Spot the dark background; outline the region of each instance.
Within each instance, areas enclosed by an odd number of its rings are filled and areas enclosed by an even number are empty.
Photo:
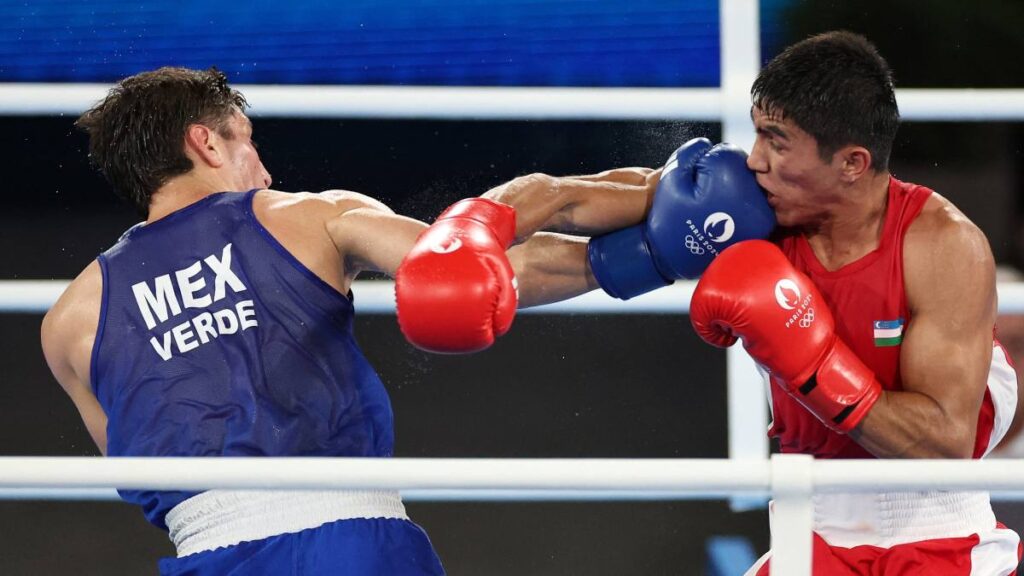
[[[436,357],[413,350],[402,338],[392,316],[361,316],[356,327],[358,339],[389,389],[396,412],[396,455],[448,457],[726,457],[724,353],[701,344],[684,317],[674,316],[519,316],[511,333],[486,353],[461,357]],[[720,139],[720,126],[663,122],[482,122],[256,119],[255,136],[278,189],[295,191],[346,188],[378,197],[397,211],[429,221],[452,201],[480,193],[516,175],[536,171],[561,174],[590,172],[621,165],[658,166],[678,144],[695,135]],[[764,512],[732,513],[724,502],[408,504],[411,517],[426,528],[451,574],[701,574],[705,539],[714,533],[748,536],[759,553],[767,549],[767,520]],[[72,277],[137,219],[87,166],[84,137],[73,129],[71,116],[0,118],[0,145],[5,161],[4,200],[0,215],[0,279],[66,279]],[[817,31],[842,27],[869,34],[893,65],[900,87],[1024,87],[1022,3],[1016,1],[930,2],[925,12],[918,1],[889,0],[885,2],[772,2],[762,18],[779,24],[772,32],[783,45]],[[896,177],[929,185],[956,202],[987,234],[1000,264],[1024,265],[1020,230],[1024,135],[1021,123],[909,123],[900,128],[892,163]],[[154,558],[172,552],[165,534],[147,525],[138,510],[117,503],[0,503],[0,574],[155,574]],[[0,455],[91,455],[96,453],[73,408],[47,370],[38,345],[39,314],[3,314],[0,319]],[[1004,505],[1004,516],[1011,528],[1024,529],[1011,521],[1020,510]]]

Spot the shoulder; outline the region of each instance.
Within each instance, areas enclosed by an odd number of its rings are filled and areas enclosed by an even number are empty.
[[[379,223],[382,216],[393,217],[393,213],[384,204],[365,195],[345,190],[330,190],[318,193],[288,193],[271,190],[262,190],[257,193],[253,201],[253,210],[257,218],[282,245],[307,267],[344,294],[349,290],[345,277],[353,277],[359,268],[350,258],[354,244],[357,248],[366,238],[375,237],[383,231]]]
[[[982,231],[950,201],[936,193],[932,193],[918,216],[909,227],[904,242],[904,249],[916,256],[926,258],[930,255],[941,255],[945,253],[968,258],[967,265],[972,261],[992,261],[992,256],[987,239]]]
[[[983,297],[995,291],[995,262],[987,239],[984,233],[951,202],[937,193],[933,193],[907,231],[904,241],[904,269],[909,298],[931,294],[939,295],[948,291],[972,291]]]
[[[91,336],[95,333],[99,320],[103,286],[102,275],[98,260],[94,260],[70,283],[44,317],[41,329],[41,334],[44,350],[62,347],[70,340],[79,337]]]
[[[307,215],[315,215],[327,219],[335,217],[355,209],[371,209],[391,213],[390,209],[383,203],[363,194],[345,190],[328,190],[318,193],[304,192],[290,193],[273,190],[262,190],[255,195],[254,204],[258,209],[274,212],[294,213]]]

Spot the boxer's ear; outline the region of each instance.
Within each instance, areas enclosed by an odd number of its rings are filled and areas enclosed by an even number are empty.
[[[194,162],[201,162],[213,168],[218,168],[224,164],[225,160],[222,144],[223,138],[216,130],[202,124],[190,124],[186,130],[184,141],[185,153]]]

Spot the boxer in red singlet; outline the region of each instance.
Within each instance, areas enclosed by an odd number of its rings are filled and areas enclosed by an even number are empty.
[[[725,347],[739,339],[765,372],[773,409],[772,434],[785,452],[812,454],[819,458],[981,458],[997,444],[1011,424],[1016,404],[1017,380],[1006,353],[994,338],[996,303],[994,260],[984,234],[946,199],[924,187],[899,181],[889,173],[888,160],[899,119],[891,72],[872,44],[858,35],[839,32],[812,37],[789,48],[765,67],[752,88],[756,143],[748,161],[777,216],[780,229],[773,243],[750,240],[726,250],[706,271],[693,297],[692,322],[703,339]],[[1003,576],[1014,574],[1020,558],[1020,538],[995,520],[987,492],[935,492],[835,494],[815,498],[813,569],[815,575],[884,575]],[[768,576],[768,554],[748,573]]]

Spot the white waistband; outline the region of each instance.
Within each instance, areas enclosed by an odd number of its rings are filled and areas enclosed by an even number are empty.
[[[818,494],[813,497],[814,511],[814,530],[830,545],[844,547],[872,545],[886,548],[900,544],[938,538],[960,537],[985,533],[996,528],[996,522],[987,492],[958,492],[932,491],[928,492],[893,492],[846,494]]]
[[[183,501],[169,511],[165,518],[170,538],[176,547],[178,557],[282,534],[297,532],[338,520],[361,518],[385,518],[408,519],[398,491],[318,491],[210,490]]]

